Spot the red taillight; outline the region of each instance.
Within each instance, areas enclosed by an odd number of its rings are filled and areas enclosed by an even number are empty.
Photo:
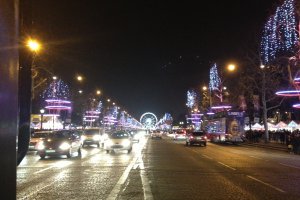
[[[207,139],[207,136],[204,136],[204,139]]]

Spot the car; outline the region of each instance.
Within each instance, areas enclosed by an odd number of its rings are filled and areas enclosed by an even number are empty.
[[[59,131],[54,131],[50,134],[43,140],[38,143],[37,145],[38,155],[43,159],[47,156],[55,156],[66,155],[68,159],[69,158],[73,155],[73,153],[77,152],[79,157],[81,156],[81,143],[80,136],[77,132],[70,130],[57,130]]]
[[[187,135],[186,140],[186,146],[190,146],[195,144],[199,144],[201,147],[201,145],[206,146],[207,144],[207,137],[205,132],[203,131],[198,131],[196,132],[192,132]]]
[[[132,149],[133,144],[132,139],[129,133],[125,131],[118,131],[111,133],[108,138],[105,142],[104,148],[106,151],[108,153],[112,151],[119,150],[127,150],[128,154],[129,153],[133,150]]]
[[[36,131],[38,132],[33,132],[31,135],[31,136],[28,149],[30,151],[34,151],[38,150],[36,148],[36,146],[38,142],[43,140],[45,138],[50,134],[53,132],[51,131]]]
[[[186,131],[182,130],[179,130],[175,132],[174,136],[174,140],[186,140]]]
[[[83,147],[87,146],[86,145],[90,146],[91,145],[97,145],[97,147],[100,147],[101,139],[100,129],[98,128],[91,128],[87,129],[84,129],[82,132],[81,138],[82,146]]]
[[[157,130],[153,130],[155,131],[152,131],[151,135],[151,139],[157,138],[162,139],[162,135],[161,131]]]

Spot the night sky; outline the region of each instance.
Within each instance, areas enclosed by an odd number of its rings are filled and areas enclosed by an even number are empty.
[[[271,13],[274,13],[274,7],[279,4],[280,0],[256,0],[246,1],[242,0],[212,1],[120,1],[45,0],[33,0],[33,34],[44,43],[44,50],[39,56],[39,64],[52,70],[62,78],[71,81],[75,73],[80,73],[87,77],[84,83],[88,89],[100,88],[105,96],[110,97],[138,119],[142,113],[149,111],[155,113],[160,117],[166,112],[172,113],[174,118],[186,112],[186,91],[191,88],[199,89],[203,85],[208,83],[209,69],[212,62],[217,62],[221,65],[230,62],[241,62],[243,56],[253,44],[258,43],[263,24]]]

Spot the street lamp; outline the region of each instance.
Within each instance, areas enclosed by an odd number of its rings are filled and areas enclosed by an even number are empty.
[[[100,95],[101,93],[100,89],[99,91],[98,89],[96,92],[97,95]]]
[[[228,70],[230,71],[234,71],[236,68],[237,67],[233,64],[229,64],[227,67]]]
[[[30,39],[27,41],[27,45],[26,45],[29,49],[30,50],[35,53],[37,53],[41,48],[41,47],[40,43],[36,40],[32,39]]]
[[[76,77],[79,82],[81,82],[83,79],[84,78],[80,75],[79,75]]]
[[[41,124],[40,129],[43,130],[43,115],[45,112],[45,110],[44,109],[40,109],[41,117]]]

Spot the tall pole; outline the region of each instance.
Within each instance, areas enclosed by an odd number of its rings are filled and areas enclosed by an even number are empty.
[[[1,48],[0,55],[0,83],[1,99],[0,108],[1,112],[0,119],[0,140],[1,152],[0,156],[1,162],[0,168],[1,172],[1,178],[0,187],[2,191],[5,191],[5,199],[16,199],[16,157],[16,138],[18,131],[18,96],[19,54],[17,48],[11,48],[18,46],[19,38],[19,0],[0,0],[0,44]]]

